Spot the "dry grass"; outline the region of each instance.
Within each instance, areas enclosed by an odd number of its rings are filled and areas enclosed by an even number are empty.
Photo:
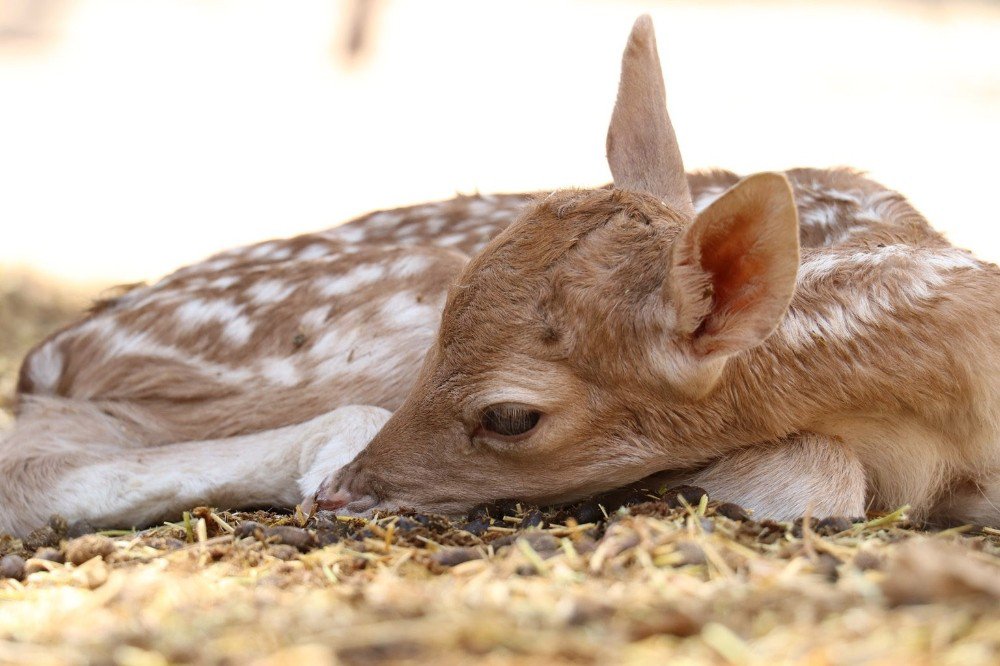
[[[76,540],[63,545],[81,565],[28,560],[29,568],[40,569],[22,581],[0,582],[0,661],[28,663],[260,663],[410,661],[463,662],[473,657],[489,662],[671,663],[996,663],[1000,649],[1000,542],[994,532],[969,537],[954,533],[922,534],[909,529],[899,516],[856,524],[835,535],[794,534],[791,527],[736,521],[715,514],[714,505],[666,509],[664,502],[650,502],[614,514],[609,525],[553,525],[514,532],[499,524],[478,537],[443,523],[435,530],[397,515],[332,531],[328,523],[310,524],[314,529],[269,536],[262,527],[238,539],[225,526],[238,526],[247,516],[202,510],[189,531],[181,525],[113,536],[110,554],[84,561]],[[295,522],[294,517],[257,514],[262,523]]]
[[[793,525],[740,520],[736,508],[671,493],[630,494],[625,508],[611,511],[607,521],[594,501],[568,511],[545,514],[527,507],[494,507],[469,525],[421,515],[387,516],[372,522],[263,513],[239,514],[200,508],[184,520],[145,531],[69,537],[87,529],[55,520],[25,542],[0,537],[0,553],[27,558],[28,576],[0,579],[0,663],[47,664],[111,663],[140,666],[171,663],[309,664],[431,661],[437,663],[610,663],[995,664],[1000,656],[1000,531],[987,528],[930,533],[908,526],[903,511],[862,522]],[[23,289],[0,285],[5,387],[16,365],[9,359],[75,309],[28,279]],[[29,558],[38,553],[67,563]]]

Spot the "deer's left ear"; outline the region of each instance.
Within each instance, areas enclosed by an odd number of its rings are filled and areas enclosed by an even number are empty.
[[[759,344],[775,329],[786,311],[794,292],[799,262],[799,235],[797,214],[790,185],[782,174],[762,173],[743,179],[702,212],[678,237],[672,249],[669,292],[677,317],[677,333],[688,341],[696,357],[704,359],[725,357]]]
[[[652,21],[648,15],[642,15],[635,22],[623,55],[619,90],[607,136],[606,146],[608,160],[616,188],[649,193],[655,196],[689,219],[694,216],[694,209],[679,147],[666,107],[665,90]]]

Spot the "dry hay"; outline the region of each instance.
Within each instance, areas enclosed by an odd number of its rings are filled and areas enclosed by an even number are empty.
[[[920,532],[908,525],[902,511],[863,522],[809,520],[792,525],[742,519],[732,505],[681,502],[672,489],[663,497],[619,509],[597,523],[578,524],[572,516],[513,506],[458,524],[437,516],[406,513],[369,521],[266,513],[231,513],[199,508],[182,522],[143,531],[67,538],[87,528],[55,520],[23,542],[6,538],[0,550],[27,556],[42,548],[45,559],[27,559],[25,579],[0,581],[0,661],[35,664],[277,663],[464,662],[473,657],[491,663],[645,663],[670,659],[672,663],[923,663],[992,664],[1000,657],[1000,531],[991,529]]]
[[[491,506],[460,522],[412,513],[365,521],[260,512],[236,513],[198,508],[179,522],[144,531],[87,534],[92,528],[55,519],[23,541],[0,536],[0,663],[37,664],[109,663],[138,666],[172,663],[310,664],[432,661],[436,663],[643,663],[994,664],[1000,660],[1000,530],[968,527],[941,532],[924,532],[906,523],[905,510],[863,521],[802,521],[798,525],[751,521],[738,507],[710,502],[697,490],[630,490],[550,513],[511,504]],[[10,349],[0,349],[0,391],[10,388],[16,360],[28,345],[78,308],[28,287],[10,289],[9,274],[0,276],[0,326]]]

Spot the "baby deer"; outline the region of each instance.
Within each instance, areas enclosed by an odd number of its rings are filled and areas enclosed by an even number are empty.
[[[847,171],[797,173],[786,175],[765,172],[742,179],[698,213],[668,116],[652,24],[646,15],[636,22],[624,54],[619,92],[606,141],[614,185],[613,189],[557,191],[537,201],[471,261],[451,287],[436,341],[426,357],[414,390],[367,447],[323,488],[318,501],[327,508],[354,511],[405,505],[451,513],[490,498],[516,497],[547,504],[626,484],[662,470],[692,470],[681,475],[716,494],[782,519],[799,515],[811,505],[816,514],[863,515],[867,506],[886,510],[908,502],[917,516],[931,519],[996,521],[1000,511],[1000,271],[947,244],[903,198]]]
[[[637,20],[623,56],[621,85],[606,144],[614,187],[536,195],[477,196],[374,214],[331,230],[226,252],[99,306],[86,319],[44,340],[26,358],[20,375],[18,423],[0,444],[0,531],[27,532],[54,512],[108,526],[149,524],[197,504],[293,506],[305,500],[348,514],[403,507],[457,514],[480,502],[511,497],[542,503],[565,501],[662,473],[776,518],[862,513],[909,503],[918,518],[941,521],[1000,521],[1000,331],[1000,271],[949,245],[900,195],[850,171],[801,169],[739,178],[727,172],[686,175],[669,119],[651,20]]]

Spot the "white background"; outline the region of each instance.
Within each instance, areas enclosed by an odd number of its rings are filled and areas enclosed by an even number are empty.
[[[64,0],[61,14],[41,39],[6,40],[0,51],[0,264],[24,266],[87,283],[145,280],[235,244],[327,227],[369,210],[451,196],[457,191],[513,191],[602,184],[609,178],[603,152],[621,50],[635,15],[650,10],[656,23],[672,115],[688,168],[720,166],[743,172],[801,166],[854,165],[908,195],[953,240],[992,260],[1000,259],[997,171],[1000,134],[1000,8],[990,3],[896,2],[558,2],[384,1],[374,23],[376,40],[366,58],[349,65],[343,56],[344,23],[350,3],[323,0]],[[0,24],[17,25],[26,1],[0,2]]]

